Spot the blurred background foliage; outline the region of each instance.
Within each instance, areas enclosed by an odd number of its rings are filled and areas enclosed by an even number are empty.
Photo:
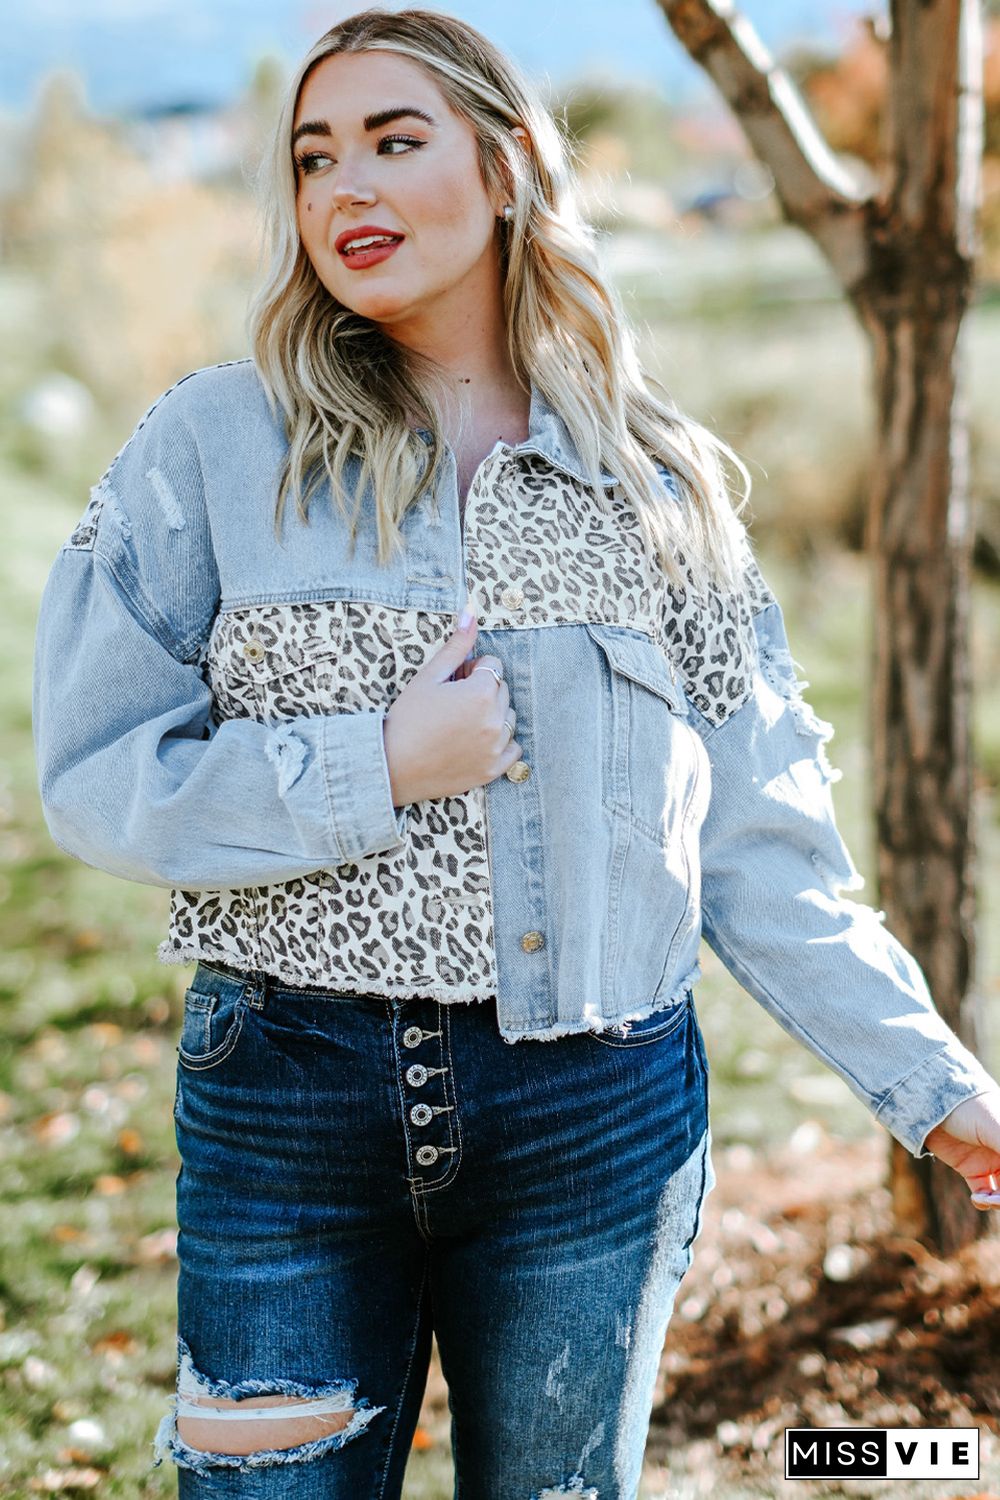
[[[278,62],[262,62],[241,97],[220,110],[168,106],[126,119],[96,117],[73,73],[52,74],[6,144],[0,207],[0,462],[6,536],[0,559],[10,644],[0,655],[0,984],[4,1005],[0,1066],[0,1490],[11,1495],[96,1489],[109,1496],[169,1495],[176,1485],[168,1466],[150,1472],[149,1443],[174,1379],[173,1067],[186,969],[160,967],[153,952],[166,927],[166,892],[122,882],[64,856],[48,838],[38,804],[31,744],[30,659],[38,596],[55,553],[81,512],[93,485],[151,400],[188,369],[247,354],[243,318],[259,250],[251,179],[286,76]],[[769,181],[724,110],[676,112],[660,93],[580,81],[550,101],[576,152],[586,210],[601,235],[602,254],[642,335],[644,363],[686,409],[731,441],[752,471],[751,526],[818,712],[838,726],[830,757],[845,773],[833,791],[841,827],[875,903],[866,715],[869,585],[861,541],[871,440],[867,346],[813,245],[782,223]],[[982,988],[995,1017],[1000,987],[996,926],[1000,862],[997,792],[1000,764],[1000,439],[994,408],[1000,337],[1000,22],[992,19],[986,71],[988,127],[978,293],[964,333],[977,529],[973,615]],[[712,1068],[713,1127],[718,1151],[750,1152],[803,1129],[853,1140],[878,1128],[841,1082],[781,1032],[704,949],[698,1004]],[[800,48],[786,60],[835,150],[877,168],[886,42],[869,22],[835,60]],[[408,1479],[407,1497],[450,1495],[447,1422],[434,1376]],[[992,1032],[988,1065],[1000,1062]]]

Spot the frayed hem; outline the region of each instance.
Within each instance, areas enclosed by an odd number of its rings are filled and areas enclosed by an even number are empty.
[[[293,988],[301,986],[328,987],[332,993],[371,995],[387,999],[416,999],[427,998],[447,1003],[487,1002],[496,1000],[496,987],[488,988],[459,986],[450,988],[438,985],[422,985],[400,986],[388,991],[375,983],[347,977],[313,972],[306,976],[299,970],[278,962],[261,967],[242,954],[237,955],[214,945],[186,945],[177,947],[171,939],[166,939],[157,946],[157,958],[164,964],[211,963],[215,961],[252,973],[261,974]]]
[[[658,1012],[672,1009],[684,1002],[690,990],[693,1000],[693,987],[703,972],[699,961],[676,986],[668,997],[661,997],[639,1009],[634,1009],[613,1017],[589,1015],[573,1021],[557,1022],[545,1027],[515,1032],[500,1026],[502,1039],[509,1044],[525,1040],[550,1041],[566,1036],[590,1032],[599,1034],[610,1031],[621,1032],[623,1023],[643,1020]]]

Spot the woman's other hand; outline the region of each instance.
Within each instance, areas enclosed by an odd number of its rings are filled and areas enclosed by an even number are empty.
[[[1000,1208],[1000,1084],[993,1089],[963,1102],[954,1109],[925,1138],[924,1146],[933,1155],[960,1173],[969,1186],[974,1206],[985,1211],[992,1208]]]

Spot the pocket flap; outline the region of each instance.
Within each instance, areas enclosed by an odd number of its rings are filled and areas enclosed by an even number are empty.
[[[338,658],[341,653],[342,623],[339,616],[328,612],[322,619],[312,620],[305,629],[299,620],[290,629],[288,620],[264,621],[256,611],[256,618],[249,620],[240,614],[222,614],[218,617],[210,647],[211,655],[228,676],[253,681],[264,681],[296,672],[320,662]]]
[[[667,655],[649,636],[625,627],[586,622],[586,628],[608,657],[612,669],[645,687],[665,700],[674,712],[685,716],[687,705],[681,688],[674,679],[672,666]]]

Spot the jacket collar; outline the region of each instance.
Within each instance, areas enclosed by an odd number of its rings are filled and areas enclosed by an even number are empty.
[[[512,448],[513,453],[533,453],[541,455],[552,465],[582,483],[586,483],[582,461],[564,420],[545,398],[536,384],[532,380],[529,415],[529,432],[526,439]],[[618,477],[601,466],[601,483],[607,487],[618,483]],[[430,438],[429,429],[421,427],[415,430],[427,442]]]

